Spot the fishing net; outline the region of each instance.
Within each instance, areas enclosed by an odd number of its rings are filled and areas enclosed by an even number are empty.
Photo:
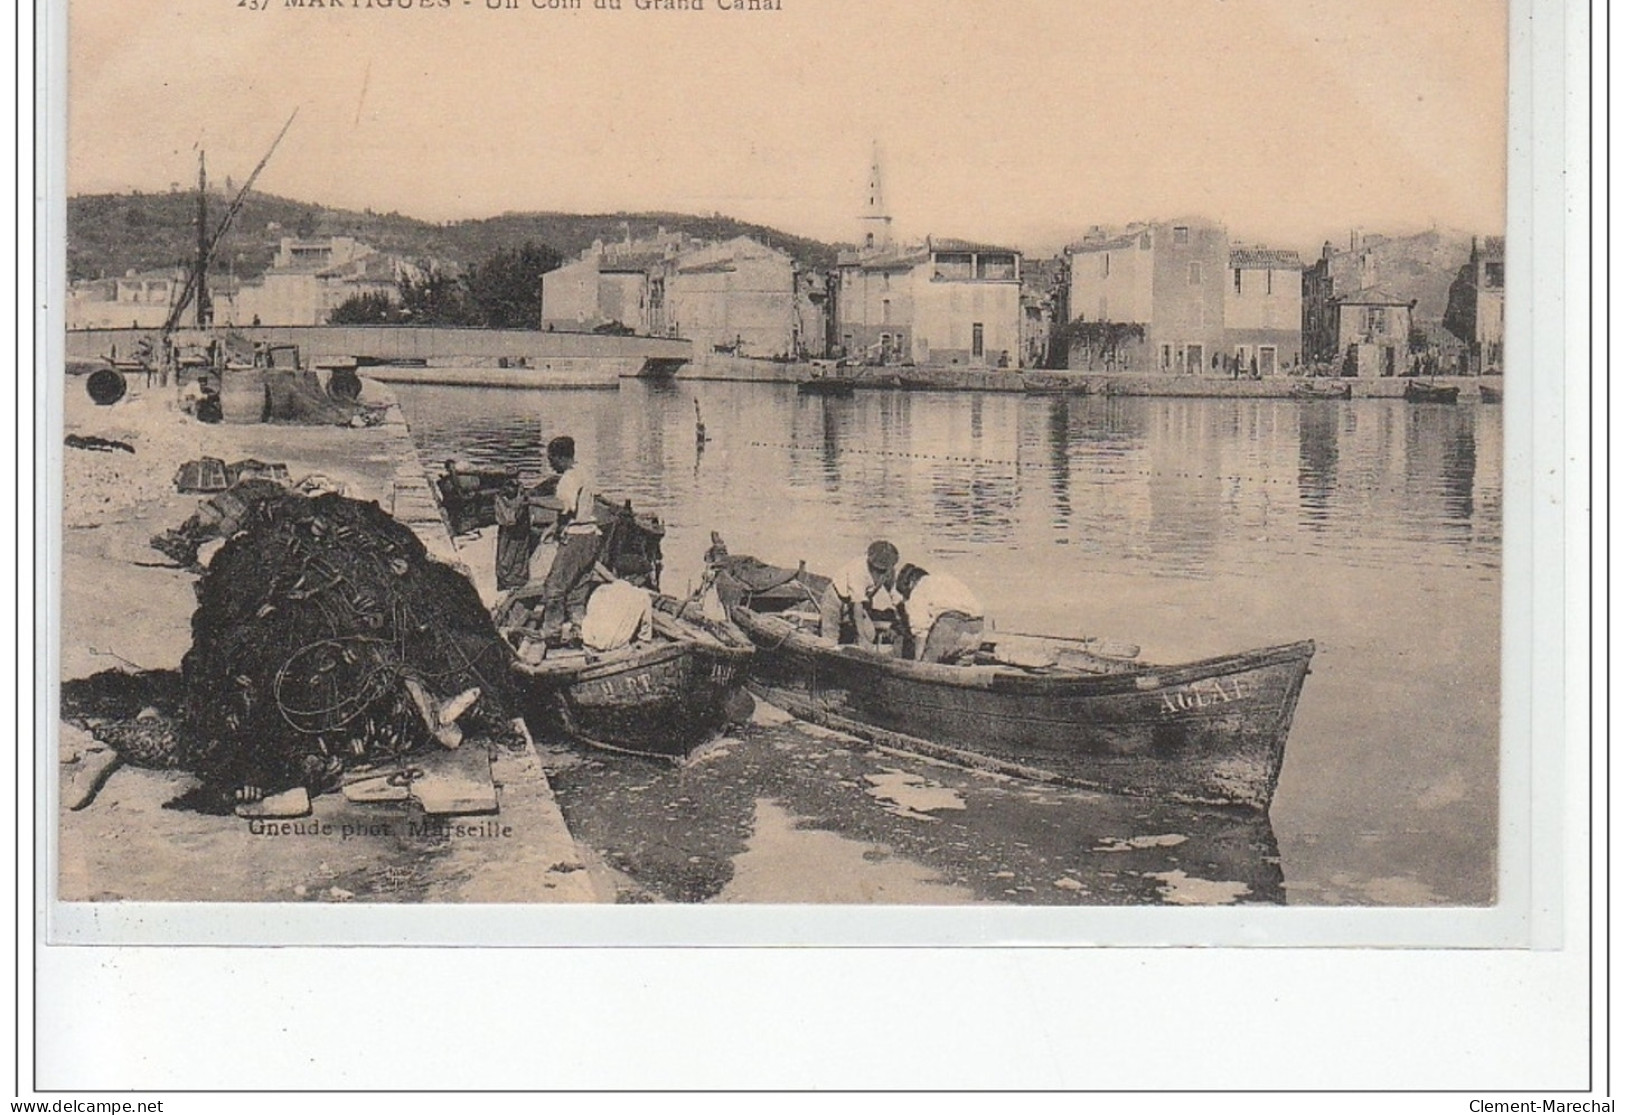
[[[322,383],[320,376],[314,370],[266,369],[262,372],[265,394],[264,421],[281,424],[348,424],[357,418],[368,419],[376,409],[359,403],[359,380],[354,394],[348,393],[348,387],[341,378],[339,391],[332,391]]]
[[[463,731],[495,739],[512,738],[519,707],[509,677],[509,652],[469,580],[431,557],[415,535],[376,506],[332,494],[309,497],[286,490],[257,502],[241,531],[218,551],[197,588],[200,602],[192,620],[193,644],[183,661],[182,717],[188,754],[182,763],[215,784],[328,789],[346,767],[381,762],[438,745],[431,726],[440,707],[477,686],[480,696],[458,722]]]

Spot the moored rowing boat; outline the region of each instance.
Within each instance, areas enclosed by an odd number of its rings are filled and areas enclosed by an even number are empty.
[[[1315,647],[1306,640],[1168,667],[1083,653],[1040,666],[1024,666],[981,656],[970,666],[920,663],[833,642],[800,628],[790,611],[796,592],[752,590],[762,579],[733,577],[727,564],[718,566],[717,587],[732,619],[758,647],[752,672],[759,694],[793,714],[888,745],[1106,792],[1268,810],[1279,776],[1290,726]],[[792,572],[783,586],[817,575]]]
[[[653,639],[602,653],[576,648],[555,648],[539,661],[528,660],[522,649],[512,666],[526,694],[528,715],[554,724],[578,741],[607,750],[679,759],[713,736],[725,724],[729,699],[740,690],[755,647],[731,627],[690,614],[696,609],[667,597],[655,598]],[[498,627],[510,641],[520,636],[515,617],[539,599],[541,586],[532,584],[511,594],[496,608]]]

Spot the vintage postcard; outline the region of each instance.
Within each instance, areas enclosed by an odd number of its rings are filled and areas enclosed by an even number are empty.
[[[1502,3],[769,0],[70,0],[56,406],[54,741],[43,789],[57,940],[190,939],[220,918],[258,940],[268,903],[294,940],[402,940],[476,905],[458,940],[535,932],[561,904],[607,908],[587,940],[640,940],[676,908],[803,906],[753,941],[864,934],[862,906],[963,921],[957,939],[1236,940],[1466,944],[1529,942],[1532,845],[1502,835],[1530,814],[1530,693],[1527,649],[1509,657],[1507,545],[1529,526],[1527,485],[1505,467],[1527,444],[1533,369],[1515,275],[1534,241],[1508,200],[1509,11]],[[650,932],[665,941],[717,932],[713,919]]]

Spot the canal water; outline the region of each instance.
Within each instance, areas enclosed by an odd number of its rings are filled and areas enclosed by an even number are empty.
[[[849,399],[802,398],[787,384],[624,381],[619,391],[517,390],[397,386],[422,457],[513,465],[540,478],[548,438],[571,433],[605,492],[662,515],[667,525],[665,588],[676,593],[697,581],[712,530],[736,552],[825,570],[858,554],[873,537],[890,537],[910,562],[957,575],[976,590],[1000,630],[1105,636],[1139,644],[1146,661],[1175,662],[1311,637],[1319,648],[1298,709],[1270,819],[1280,855],[1280,893],[1289,904],[1462,905],[1496,900],[1502,415],[1494,405],[1412,405],[1399,400],[1308,401],[1071,397],[871,391]],[[696,440],[696,404],[708,440]]]

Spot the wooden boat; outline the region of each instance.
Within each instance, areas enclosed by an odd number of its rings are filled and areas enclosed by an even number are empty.
[[[799,395],[848,398],[853,396],[855,381],[851,376],[841,373],[838,369],[838,365],[828,361],[813,361],[811,373],[797,381],[797,391]]]
[[[1352,398],[1352,383],[1335,381],[1330,383],[1305,382],[1294,384],[1290,390],[1291,397],[1297,399],[1322,399],[1345,400]]]
[[[478,467],[465,462],[448,461],[444,470],[434,481],[439,500],[453,534],[462,535],[496,524],[495,499],[510,477],[506,469]]]
[[[1503,402],[1503,392],[1500,386],[1480,385],[1479,389],[1480,399],[1482,403],[1497,404]]]
[[[899,375],[892,375],[885,378],[886,385],[895,389],[911,391],[930,390],[935,386],[934,381],[923,377]]]
[[[797,613],[828,581],[804,570],[784,570],[777,584],[753,558],[722,558],[715,564],[718,593],[733,620],[759,648],[752,672],[754,692],[795,715],[888,746],[1023,776],[1127,795],[1267,810],[1276,787],[1291,722],[1315,646],[1308,640],[1169,667],[1095,653],[1102,645],[1049,640],[1051,653],[1000,654],[1000,636],[967,664],[925,664],[834,642],[806,629]]]
[[[1458,387],[1411,381],[1405,384],[1404,397],[1408,402],[1419,403],[1440,403],[1453,404],[1457,402],[1459,391]]]
[[[702,618],[694,605],[662,596],[655,597],[653,640],[599,654],[579,648],[555,648],[539,661],[529,656],[524,622],[541,597],[542,584],[530,584],[507,595],[494,611],[498,628],[518,653],[511,666],[526,692],[528,715],[551,721],[573,738],[600,749],[680,760],[724,726],[728,701],[741,691],[754,650],[753,644],[732,626]]]

